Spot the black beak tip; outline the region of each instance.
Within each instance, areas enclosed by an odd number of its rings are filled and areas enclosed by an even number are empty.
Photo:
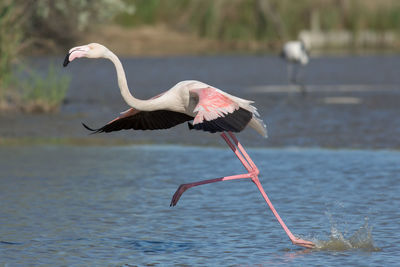
[[[69,59],[70,53],[67,53],[67,54],[64,60],[63,65],[65,67],[70,63]]]

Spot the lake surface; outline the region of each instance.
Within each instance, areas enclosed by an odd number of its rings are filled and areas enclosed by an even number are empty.
[[[309,250],[293,246],[271,213],[255,186],[249,180],[221,182],[189,189],[175,208],[169,206],[172,195],[180,184],[244,172],[243,168],[228,148],[167,145],[95,146],[33,145],[29,146],[0,146],[0,265],[9,266],[33,265],[48,266],[133,266],[137,265],[218,266],[258,265],[267,266],[396,266],[400,258],[400,208],[400,152],[387,150],[364,150],[305,148],[247,149],[261,171],[260,180],[275,207],[294,234],[318,244],[318,249]]]

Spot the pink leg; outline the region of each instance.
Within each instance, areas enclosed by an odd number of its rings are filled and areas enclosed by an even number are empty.
[[[211,183],[230,180],[246,178],[251,178],[261,193],[264,199],[267,203],[271,210],[282,227],[294,245],[302,246],[307,248],[311,248],[315,247],[315,244],[309,241],[303,240],[298,238],[294,236],[285,224],[273,206],[267,195],[262,187],[258,177],[259,171],[257,167],[237,139],[233,133],[229,132],[230,136],[234,142],[234,144],[225,133],[222,133],[221,136],[232,150],[241,162],[248,172],[247,174],[243,174],[212,179],[192,183],[184,184],[180,185],[172,198],[170,206],[175,206],[179,200],[182,194],[188,189],[195,186]]]
[[[175,193],[172,198],[170,206],[175,206],[179,200],[182,194],[188,189],[192,187],[216,182],[223,181],[238,179],[245,178],[251,178],[251,174],[247,173],[248,174],[243,174],[218,178],[200,181],[186,184],[182,184],[180,185]]]
[[[181,196],[187,189],[200,185],[223,181],[238,179],[245,178],[251,178],[253,175],[253,168],[251,168],[249,164],[243,157],[226,135],[225,133],[222,133],[221,136],[236,155],[248,172],[249,173],[239,175],[229,176],[218,178],[212,179],[196,182],[185,184],[181,184],[173,196],[171,201],[170,206],[175,206],[179,200]]]

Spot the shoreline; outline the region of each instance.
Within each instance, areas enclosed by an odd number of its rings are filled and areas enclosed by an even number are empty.
[[[261,54],[270,55],[274,54],[278,55],[283,44],[282,42],[272,43],[267,41],[249,40],[224,41],[208,38],[198,36],[192,33],[186,33],[178,31],[164,25],[142,26],[128,28],[114,24],[99,26],[85,33],[76,41],[76,45],[80,45],[95,42],[100,43],[124,57],[166,57],[199,56],[234,55],[254,55]],[[330,55],[363,55],[386,54],[396,54],[400,53],[400,46],[363,45],[357,46],[352,45],[335,47],[329,45],[325,47],[310,47],[311,56]],[[25,53],[25,56],[48,56],[48,50],[41,49],[33,52]],[[67,47],[56,51],[54,47],[50,55],[57,56],[64,54]]]
[[[188,143],[170,142],[135,141],[122,138],[98,138],[92,139],[88,137],[50,137],[44,138],[34,137],[4,138],[0,137],[0,147],[28,147],[43,146],[60,147],[64,146],[79,147],[128,147],[133,146],[167,147],[171,146],[176,147],[210,148],[221,149],[225,149],[226,147],[223,143],[193,144]],[[352,151],[362,151],[385,152],[383,151],[400,153],[400,147],[385,148],[361,147],[350,147],[342,146],[344,147],[322,146],[305,146],[285,145],[283,146],[273,145],[262,147],[251,145],[246,145],[247,148],[253,150],[291,150],[295,151],[300,150],[314,150],[341,151],[347,150]],[[218,136],[214,134],[217,142],[218,140]]]

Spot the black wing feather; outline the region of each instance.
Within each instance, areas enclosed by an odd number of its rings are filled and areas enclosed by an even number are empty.
[[[118,119],[100,128],[96,129],[91,128],[85,124],[82,123],[85,128],[95,133],[119,131],[124,129],[147,130],[168,129],[184,122],[193,120],[193,117],[182,113],[165,110],[159,110],[157,111],[146,112],[142,111],[134,115]],[[189,123],[189,129],[201,130],[213,133],[226,131],[239,132],[244,129],[252,118],[252,114],[250,111],[240,108],[239,109],[222,117],[209,121],[204,121],[203,123],[195,124]]]
[[[242,108],[240,108],[234,112],[225,115],[225,117],[220,117],[216,119],[209,121],[205,121],[201,123],[195,124],[189,124],[189,129],[193,129],[207,131],[212,133],[225,131],[238,132],[242,131],[247,125],[250,121],[252,117],[252,112]]]
[[[83,123],[83,126],[94,133],[108,132],[119,131],[125,129],[144,130],[148,130],[167,129],[187,121],[193,120],[193,117],[182,113],[172,111],[164,110],[158,110],[149,112],[141,111],[134,115],[118,119],[98,129],[93,129],[89,127]]]

